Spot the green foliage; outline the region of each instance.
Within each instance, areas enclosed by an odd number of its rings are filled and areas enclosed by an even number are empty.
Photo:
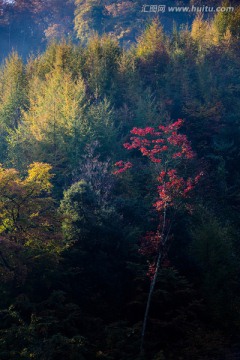
[[[115,119],[115,114],[113,109],[109,101],[105,97],[103,101],[99,101],[96,98],[96,102],[92,104],[89,108],[87,115],[88,127],[89,125],[88,139],[89,143],[97,140],[101,147],[101,154],[106,156],[107,155],[114,154],[115,148],[116,150],[115,142],[117,130],[114,123]]]
[[[64,198],[61,203],[61,209],[65,216],[65,219],[63,223],[63,232],[65,236],[68,241],[76,241],[80,240],[85,241],[88,236],[89,232],[93,231],[95,233],[93,226],[97,226],[98,220],[97,222],[96,204],[97,206],[94,196],[89,187],[84,181],[80,181],[71,186],[69,190],[64,193]]]
[[[75,12],[75,20],[74,18],[75,25],[75,29],[77,36],[83,43],[86,42],[89,37],[89,35],[93,35],[94,32],[98,32],[101,36],[104,31],[104,26],[103,22],[106,15],[105,7],[103,6],[101,1],[97,0],[75,0],[76,9]]]
[[[141,58],[145,60],[156,53],[162,53],[164,50],[164,40],[166,40],[164,36],[163,28],[158,20],[154,20],[151,25],[147,28],[143,34],[139,37],[138,42],[136,49],[136,56]]]
[[[238,293],[238,284],[239,260],[236,256],[236,243],[234,230],[230,225],[222,223],[210,212],[206,209],[202,208],[198,217],[198,224],[195,223],[194,229],[192,233],[191,254],[200,273],[200,282],[202,287],[212,315],[225,326],[233,326],[239,323],[239,297],[235,295]]]
[[[22,116],[22,110],[26,108],[27,102],[27,84],[23,62],[20,58],[17,53],[12,53],[6,60],[0,71],[0,137],[1,145],[0,147],[1,159],[5,161],[6,155],[6,137],[9,132],[14,129],[18,126],[21,120]]]
[[[79,308],[75,304],[67,303],[63,292],[53,292],[46,300],[38,304],[34,305],[28,297],[21,295],[17,297],[15,304],[11,305],[8,309],[0,312],[1,321],[0,334],[1,332],[0,351],[1,359],[50,359],[54,360],[64,356],[72,360],[78,359],[85,360],[91,352],[88,341],[83,336],[77,335],[77,319],[80,314]],[[59,316],[63,319],[60,323],[57,319]],[[31,316],[26,317],[26,311]]]
[[[215,17],[213,23],[216,27],[218,31],[221,38],[223,38],[225,34],[226,35],[229,30],[231,32],[230,33],[238,38],[239,38],[240,33],[239,22],[240,10],[239,6],[235,6],[233,11],[229,12],[219,12]],[[222,2],[222,6],[225,7],[229,7],[231,6],[230,2],[227,0]]]
[[[65,71],[72,75],[72,78],[75,79],[79,78],[81,74],[82,67],[84,63],[83,49],[79,46],[75,46],[70,42],[64,40],[59,43],[53,42],[47,47],[46,51],[39,56],[30,58],[26,66],[26,70],[29,80],[35,76],[39,77],[42,80],[44,80],[47,74],[51,73],[55,69]]]
[[[87,132],[87,126],[84,113],[85,101],[85,85],[81,78],[73,82],[70,74],[56,67],[52,72],[46,75],[45,81],[41,80],[35,76],[31,81],[29,95],[29,109],[23,112],[23,121],[19,127],[11,133],[8,139],[9,147],[9,159],[14,165],[23,167],[28,164],[39,159],[50,162],[55,168],[58,173],[58,168],[66,164],[71,168],[75,163]]]
[[[118,43],[115,39],[105,35],[101,38],[96,35],[89,40],[88,45],[86,49],[86,57],[85,71],[90,89],[97,99],[99,96],[110,95],[112,90],[114,79],[115,78],[118,65],[118,60],[121,53],[121,50]]]
[[[136,360],[140,358],[139,347],[143,315],[150,282],[146,275],[147,263],[138,251],[140,238],[147,230],[152,230],[159,221],[151,205],[156,199],[155,185],[156,163],[149,167],[145,157],[141,159],[137,151],[132,151],[128,160],[122,144],[129,141],[129,132],[134,126],[143,128],[168,124],[169,120],[185,119],[183,133],[187,134],[197,155],[193,162],[193,168],[204,172],[204,182],[196,191],[189,214],[176,212],[175,236],[168,261],[163,264],[150,312],[149,326],[147,332],[145,360],[217,359],[230,351],[231,344],[240,344],[239,333],[239,231],[240,185],[239,60],[239,7],[232,13],[219,13],[211,20],[197,16],[190,28],[183,26],[179,31],[176,25],[172,35],[165,33],[159,21],[155,19],[139,37],[139,28],[151,18],[135,17],[142,4],[128,1],[116,2],[76,1],[75,27],[82,45],[73,44],[69,41],[51,42],[46,51],[29,59],[25,65],[15,52],[3,63],[0,72],[0,155],[2,165],[0,172],[0,359],[77,359]],[[117,177],[113,175],[116,159],[133,162],[136,171]],[[56,21],[42,24],[49,39],[60,29]],[[118,42],[132,41],[137,35],[137,44],[128,49],[122,49]],[[16,1],[23,14],[27,1]],[[45,20],[50,16],[39,9]],[[56,1],[55,5],[56,19],[59,13]],[[98,34],[86,39],[96,29]],[[188,175],[184,166],[181,170]]]

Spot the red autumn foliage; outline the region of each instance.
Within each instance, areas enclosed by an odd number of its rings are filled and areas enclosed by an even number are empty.
[[[142,238],[141,245],[140,250],[139,248],[139,253],[143,255],[150,256],[158,254],[160,243],[161,245],[162,237],[159,231],[155,232],[151,231],[152,232],[147,232],[145,236]]]
[[[132,167],[132,166],[131,162],[126,162],[120,161],[116,163],[115,162],[115,166],[119,167],[119,169],[114,172],[115,175],[118,174],[125,172],[126,170]]]
[[[137,149],[141,152],[143,156],[147,156],[151,162],[158,163],[163,163],[165,158],[169,159],[170,158],[175,159],[179,158],[192,159],[194,156],[191,145],[186,136],[187,135],[179,134],[178,131],[183,124],[183,120],[179,119],[173,123],[166,126],[160,125],[156,131],[153,127],[139,128],[133,128],[130,133],[136,136],[130,137],[130,142],[123,145],[127,150]],[[128,167],[126,168],[124,163],[119,162],[115,165],[121,168],[114,173],[121,173],[130,167],[128,162]]]
[[[193,190],[203,173],[199,173],[195,178],[188,178],[186,181],[184,178],[177,175],[177,171],[174,169],[166,171],[162,171],[158,177],[158,182],[161,184],[157,188],[159,197],[157,201],[153,205],[157,211],[160,211],[167,207],[173,206],[177,206],[179,202],[181,203],[184,198],[188,198],[190,195],[189,193]]]
[[[142,254],[152,258],[157,258],[160,252],[164,253],[168,237],[167,232],[168,222],[166,218],[166,211],[171,207],[177,208],[184,204],[188,210],[190,205],[186,203],[186,199],[190,197],[191,192],[200,179],[203,173],[201,172],[193,178],[189,177],[185,179],[177,174],[177,167],[184,161],[188,161],[194,158],[195,155],[188,140],[186,135],[179,133],[179,129],[183,126],[183,119],[179,119],[175,122],[167,125],[159,125],[156,131],[154,127],[138,128],[133,128],[131,132],[134,136],[130,137],[130,142],[123,145],[127,150],[139,150],[143,156],[148,157],[150,161],[159,165],[159,174],[157,178],[158,183],[157,190],[157,199],[153,205],[160,215],[160,221],[161,225],[156,232],[148,232],[142,239],[139,252]],[[119,174],[124,172],[128,169],[132,167],[132,163],[120,161],[115,164],[119,169],[114,172],[114,174]],[[151,261],[149,267],[148,275],[152,278],[156,271],[156,261]]]

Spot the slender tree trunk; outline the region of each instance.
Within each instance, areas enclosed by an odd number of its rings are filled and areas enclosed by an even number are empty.
[[[144,341],[146,329],[148,318],[149,311],[152,297],[155,288],[158,272],[160,266],[162,255],[161,251],[160,249],[156,265],[156,269],[151,283],[150,288],[149,294],[144,317],[143,325],[141,337],[141,342],[140,353],[143,354],[144,350]]]
[[[146,328],[148,319],[149,311],[153,293],[155,288],[157,278],[159,269],[161,263],[162,255],[162,247],[160,243],[159,247],[159,251],[157,259],[156,266],[153,278],[151,282],[148,298],[145,312],[143,324],[141,337],[140,354],[143,355],[144,351],[144,343]],[[162,240],[165,232],[166,220],[166,206],[164,209],[163,221],[163,225],[161,234],[161,238]],[[164,244],[165,244],[167,240],[168,234],[167,235]]]

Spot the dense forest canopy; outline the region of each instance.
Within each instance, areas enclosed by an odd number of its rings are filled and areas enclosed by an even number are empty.
[[[15,50],[26,59],[31,52],[37,53],[43,51],[50,42],[66,38],[70,39],[75,42],[79,42],[86,43],[89,36],[96,32],[100,35],[106,33],[117,38],[121,45],[128,48],[151,22],[155,17],[159,18],[166,32],[171,33],[174,26],[180,27],[184,24],[190,28],[193,20],[196,15],[196,11],[187,11],[181,8],[187,6],[194,7],[198,9],[204,8],[208,5],[211,11],[202,11],[205,18],[212,18],[216,10],[217,6],[233,7],[237,8],[238,0],[226,1],[222,4],[217,0],[209,0],[207,4],[201,0],[192,1],[168,0],[164,2],[166,8],[164,12],[156,12],[156,6],[159,5],[157,1],[148,0],[144,2],[139,0],[121,1],[116,2],[109,0],[0,0],[0,25],[1,59],[3,59],[10,51]],[[232,14],[227,12],[223,16],[235,18],[235,30],[237,26],[239,31],[239,19],[235,10]],[[180,7],[181,10],[172,11],[168,11],[168,6],[173,7]],[[150,11],[150,6],[154,7]]]
[[[0,72],[0,359],[79,360],[220,360],[237,358],[240,350],[240,238],[240,61],[240,9],[236,2],[209,1],[209,6],[234,6],[234,11],[209,14],[144,14],[140,1],[105,1],[83,0],[23,0],[7,1],[1,0],[0,35],[2,63]],[[184,1],[166,1],[166,5],[187,5]]]

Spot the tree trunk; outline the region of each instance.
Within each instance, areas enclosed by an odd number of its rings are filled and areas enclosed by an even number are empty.
[[[149,311],[153,293],[155,288],[158,273],[162,257],[162,250],[164,249],[164,245],[166,244],[169,232],[166,236],[165,240],[163,243],[163,248],[160,243],[159,246],[159,251],[157,259],[156,266],[153,278],[151,282],[146,309],[145,311],[143,324],[141,337],[140,354],[143,355],[144,351],[144,341],[147,323],[148,319]],[[161,235],[161,239],[159,240],[163,239],[165,231],[166,221],[166,208],[165,206],[163,217],[163,225]]]

